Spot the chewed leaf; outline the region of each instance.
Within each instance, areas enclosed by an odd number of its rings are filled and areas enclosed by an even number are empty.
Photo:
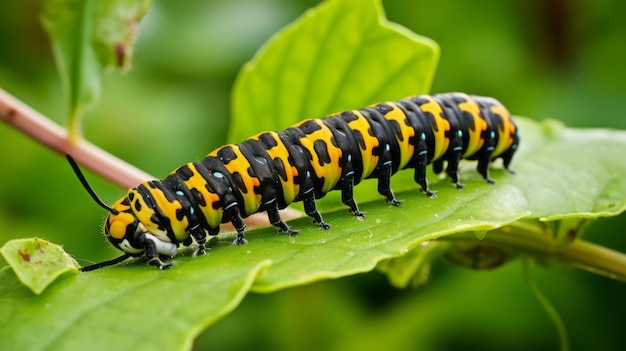
[[[283,129],[296,122],[306,118],[319,118],[338,111],[361,107],[380,101],[395,99],[428,92],[439,56],[439,48],[433,41],[415,34],[398,25],[386,21],[379,0],[335,0],[322,3],[276,34],[241,71],[236,81],[233,93],[233,113],[229,137],[229,141],[238,142],[261,131]]]
[[[70,130],[70,136],[75,138],[80,135],[79,126],[82,112],[98,100],[100,93],[101,78],[104,68],[110,67],[123,69],[129,66],[132,49],[138,23],[145,14],[151,2],[150,0],[116,0],[106,1],[86,0],[82,1],[72,0],[46,0],[43,7],[42,22],[51,40],[55,58],[68,98],[68,111]]]
[[[0,252],[23,284],[36,294],[40,294],[49,285],[53,282],[61,275],[67,272],[78,274],[79,264],[59,246],[44,240],[36,238],[30,239],[19,239],[8,241],[0,250]]]
[[[137,34],[137,29],[141,20],[147,12],[151,4],[151,0],[111,0],[98,3],[94,13],[94,20],[93,45],[99,60],[107,67],[119,69],[128,69],[131,61],[134,41]]]

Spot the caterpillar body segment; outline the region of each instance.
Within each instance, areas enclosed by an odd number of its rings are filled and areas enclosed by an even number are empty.
[[[461,93],[450,93],[431,96],[423,95],[392,102],[384,102],[358,110],[345,111],[326,118],[305,120],[283,131],[260,133],[238,144],[229,144],[216,149],[200,161],[187,163],[176,169],[164,179],[145,182],[130,190],[111,207],[103,204],[88,186],[78,168],[73,165],[83,184],[98,203],[110,212],[105,222],[104,231],[110,242],[128,256],[146,256],[149,263],[161,269],[169,268],[173,263],[163,263],[159,256],[174,256],[180,244],[189,246],[196,240],[198,247],[196,254],[204,254],[207,235],[218,235],[221,223],[232,222],[238,233],[234,244],[245,244],[243,218],[258,212],[267,212],[270,223],[288,235],[298,234],[281,219],[278,211],[296,201],[303,201],[306,213],[323,229],[329,230],[314,202],[330,191],[339,189],[343,201],[355,216],[363,217],[353,196],[354,187],[367,178],[378,178],[378,192],[394,206],[400,206],[390,187],[390,177],[400,169],[414,168],[414,178],[426,195],[434,197],[426,180],[426,166],[432,164],[435,172],[445,171],[457,188],[464,187],[459,182],[457,169],[461,159],[478,160],[477,170],[487,182],[492,183],[487,169],[494,159],[502,158],[506,171],[519,144],[519,133],[506,108],[493,98],[471,96]],[[107,266],[107,261],[95,268]]]

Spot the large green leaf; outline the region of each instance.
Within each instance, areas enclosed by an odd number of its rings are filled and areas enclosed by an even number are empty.
[[[98,100],[100,93],[100,81],[103,70],[108,67],[122,69],[129,67],[133,44],[138,24],[147,11],[152,0],[111,0],[107,1],[87,0],[45,0],[42,13],[42,22],[51,40],[55,58],[68,99],[68,120],[70,128],[70,136],[76,137],[80,134],[79,125],[82,112]]]
[[[228,141],[239,142],[250,136],[266,130],[280,130],[306,118],[319,118],[339,111],[361,107],[380,101],[385,101],[428,92],[439,57],[439,47],[430,39],[417,35],[398,25],[387,21],[379,0],[334,0],[325,2],[310,10],[293,23],[280,31],[262,47],[253,59],[243,67],[235,83],[233,91],[232,108],[233,113]],[[340,202],[338,194],[332,193],[317,203],[321,210],[335,209]],[[362,201],[376,198],[376,192],[360,187],[355,191]]]
[[[533,217],[548,221],[571,217],[593,218],[618,214],[626,209],[626,161],[626,135],[623,131],[605,130],[581,130],[565,128],[557,122],[547,122],[540,124],[530,124],[523,122],[523,143],[527,144],[516,156],[515,169],[523,176],[515,177],[514,183],[523,190]],[[508,179],[504,182],[514,181]]]
[[[324,2],[275,35],[241,71],[236,81],[233,93],[233,113],[228,141],[238,142],[261,131],[283,129],[297,121],[307,118],[317,118],[342,110],[362,107],[373,103],[428,92],[439,56],[439,48],[432,40],[417,35],[398,25],[386,21],[379,0],[336,0]]]
[[[345,210],[324,213],[324,218],[334,226],[331,231],[320,230],[305,217],[289,223],[302,232],[298,237],[286,237],[269,228],[248,231],[249,244],[239,247],[229,246],[233,235],[223,235],[206,256],[192,257],[185,255],[176,258],[177,265],[165,273],[136,262],[63,278],[37,296],[26,289],[8,268],[0,272],[0,306],[3,324],[0,330],[0,349],[64,349],[96,344],[112,348],[152,348],[166,345],[170,348],[185,348],[199,331],[232,310],[249,289],[264,292],[372,270],[379,262],[399,257],[420,244],[459,239],[478,243],[476,236],[484,236],[483,241],[497,239],[511,250],[530,252],[544,259],[557,259],[582,265],[609,262],[608,266],[595,268],[611,270],[622,279],[626,278],[624,255],[582,248],[580,239],[555,251],[555,238],[550,227],[535,227],[528,233],[516,226],[525,227],[519,220],[534,221],[566,216],[598,217],[618,214],[626,209],[626,187],[611,175],[626,173],[626,164],[612,160],[623,159],[626,148],[626,132],[602,130],[577,130],[564,128],[551,122],[540,124],[521,118],[517,119],[524,141],[514,164],[518,174],[512,176],[498,169],[493,170],[494,186],[486,184],[472,170],[461,173],[467,188],[461,192],[445,181],[431,185],[439,197],[431,200],[415,189],[397,194],[404,204],[399,209],[380,200],[360,204],[367,216],[363,221],[357,220]],[[581,198],[577,192],[561,189],[576,189],[589,184],[595,189]],[[581,156],[594,155],[586,161],[592,167],[579,169]],[[564,176],[564,172],[583,172],[585,177]],[[37,332],[37,339],[31,338],[33,331]],[[513,230],[503,230],[509,224]],[[159,326],[168,329],[165,334]]]
[[[7,268],[0,270],[0,349],[5,350],[149,350],[163,349],[167,350],[190,349],[193,338],[204,328],[235,308],[245,295],[253,281],[271,263],[267,260],[258,260],[240,255],[241,259],[228,261],[222,260],[204,261],[198,260],[180,261],[177,269],[165,272],[148,269],[143,265],[120,266],[61,279],[56,284],[39,295],[35,295],[19,283],[11,270]]]
[[[578,130],[566,128],[556,121],[549,121],[539,124],[517,117],[523,139],[522,146],[515,157],[515,169],[519,175],[502,179],[492,191],[499,192],[499,186],[511,186],[518,190],[519,198],[511,201],[524,201],[528,215],[507,227],[486,234],[482,230],[472,234],[464,233],[445,238],[454,244],[440,242],[416,248],[409,255],[382,262],[378,267],[388,275],[391,282],[398,287],[423,282],[429,266],[432,253],[442,254],[453,263],[477,269],[489,269],[494,268],[516,257],[521,252],[542,259],[558,259],[615,279],[626,280],[626,255],[579,240],[584,227],[593,219],[618,215],[626,210],[626,180],[623,175],[626,170],[626,163],[614,161],[626,159],[626,133],[622,131],[606,130]]]

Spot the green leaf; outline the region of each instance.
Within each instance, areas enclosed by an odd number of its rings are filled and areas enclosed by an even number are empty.
[[[593,219],[618,215],[626,210],[626,163],[614,161],[626,159],[626,132],[622,131],[596,129],[592,130],[569,129],[554,121],[547,121],[541,124],[517,117],[523,140],[521,148],[515,158],[514,165],[517,175],[503,178],[491,191],[498,192],[501,186],[511,186],[518,190],[520,197],[525,203],[524,208],[530,212],[523,220],[513,223],[509,227],[486,233],[480,231],[481,237],[476,234],[477,228],[468,229],[469,233],[444,238],[453,242],[446,254],[446,261],[474,269],[489,269],[497,267],[518,256],[521,251],[543,261],[558,259],[615,279],[626,280],[626,256],[579,240],[584,227]],[[404,258],[398,258],[380,267],[395,286],[407,286],[412,279],[420,279],[421,274],[420,267]],[[410,256],[416,257],[427,254],[424,247],[416,247]],[[470,163],[466,161],[464,168]]]
[[[239,251],[240,260],[181,260],[175,270],[158,271],[141,264],[122,265],[82,274],[58,282],[38,296],[32,294],[20,285],[12,271],[6,267],[0,271],[0,350],[112,350],[177,350],[190,349],[194,337],[204,328],[235,308],[247,292],[254,279],[271,264],[268,260],[249,259]]]
[[[108,67],[123,69],[128,68],[137,26],[149,7],[151,0],[114,0],[108,1],[86,0],[45,0],[42,15],[42,23],[51,40],[55,58],[68,99],[68,122],[70,129],[70,137],[75,138],[80,136],[80,119],[83,111],[98,100],[100,93],[100,78],[104,69]]]
[[[319,118],[331,113],[352,108],[359,108],[373,103],[427,92],[431,84],[439,54],[439,47],[431,40],[417,35],[398,25],[386,21],[379,0],[335,0],[322,3],[276,34],[241,71],[234,86],[232,103],[233,109],[229,138],[233,142],[238,142],[261,131],[283,129],[296,122],[306,118]]]
[[[0,252],[21,282],[35,294],[39,294],[60,276],[65,273],[69,272],[77,274],[80,266],[72,257],[65,253],[61,247],[41,239],[35,238],[31,239],[19,239],[11,240],[6,243],[0,248]]]
[[[326,232],[312,226],[308,217],[291,223],[302,234],[286,244],[284,238],[255,239],[255,245],[272,256],[280,246],[283,250],[282,257],[274,257],[275,265],[254,284],[253,291],[268,292],[291,286],[304,284],[319,280],[339,277],[372,270],[380,261],[401,256],[420,243],[456,233],[474,230],[491,230],[515,221],[528,214],[523,196],[515,187],[502,187],[498,192],[479,181],[465,182],[473,190],[460,192],[447,184],[440,186],[437,199],[429,199],[415,189],[397,194],[397,198],[403,201],[401,208],[397,208],[381,200],[361,204],[360,209],[366,213],[366,219],[362,221],[347,213],[347,209],[324,215],[324,220],[333,225],[331,232]],[[250,240],[254,238],[251,233]]]
[[[234,234],[220,236],[208,255],[199,257],[180,256],[175,259],[177,265],[169,271],[160,271],[137,262],[106,268],[59,280],[37,297],[21,285],[10,269],[0,270],[0,324],[0,349],[69,349],[87,346],[128,349],[154,348],[158,346],[169,349],[189,348],[190,340],[200,331],[233,309],[249,289],[265,292],[372,270],[380,262],[401,256],[427,242],[438,245],[440,240],[502,244],[539,255],[581,265],[607,262],[608,266],[596,267],[626,277],[626,260],[623,254],[591,250],[580,239],[555,251],[553,222],[538,222],[542,218],[561,216],[607,216],[623,212],[626,202],[626,188],[606,174],[625,174],[626,164],[611,162],[623,158],[626,147],[626,132],[568,129],[548,123],[541,124],[522,118],[516,118],[525,142],[513,164],[518,174],[510,175],[499,169],[491,170],[496,185],[487,185],[474,170],[475,162],[464,161],[465,169],[461,175],[467,188],[463,192],[456,189],[445,180],[431,185],[438,195],[437,199],[429,199],[414,188],[396,195],[404,203],[399,209],[379,200],[360,204],[367,217],[361,222],[345,210],[324,213],[324,219],[333,225],[332,231],[322,231],[307,217],[289,223],[302,233],[296,237],[287,237],[270,228],[252,230],[247,233],[249,244],[239,247],[230,246]],[[593,188],[598,188],[583,206],[569,202],[577,194],[550,191],[559,188],[575,189],[583,184],[588,185],[591,178]],[[562,171],[579,164],[579,155],[594,154],[590,169],[584,168],[585,177],[564,177]],[[549,207],[531,202],[543,193],[537,187],[544,189],[542,201],[550,201]],[[476,238],[475,231],[487,231],[482,242]],[[412,276],[404,274],[398,281],[411,282]],[[557,154],[542,152],[547,149],[562,150]],[[539,173],[535,164],[543,166]],[[428,262],[423,260],[413,267]]]
[[[515,157],[515,169],[521,176],[505,182],[514,182],[520,189],[524,189],[524,195],[528,202],[532,217],[545,221],[551,221],[568,218],[594,218],[618,215],[626,209],[626,161],[626,135],[625,131],[594,129],[589,130],[579,129],[569,129],[555,121],[548,121],[541,124],[531,123],[518,118],[518,122],[523,128],[522,143],[526,144]]]

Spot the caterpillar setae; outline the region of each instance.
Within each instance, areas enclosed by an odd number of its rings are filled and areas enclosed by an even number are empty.
[[[390,187],[390,177],[400,169],[414,168],[414,179],[428,197],[435,197],[426,180],[426,166],[432,163],[435,172],[440,174],[446,161],[446,172],[458,189],[462,188],[456,170],[461,159],[478,160],[477,170],[488,183],[494,183],[489,177],[489,165],[495,158],[502,158],[504,168],[510,172],[509,165],[519,143],[518,130],[505,107],[493,98],[466,95],[462,93],[448,93],[431,96],[420,95],[393,102],[384,102],[361,109],[343,112],[321,119],[305,120],[283,131],[260,133],[238,144],[229,144],[216,149],[200,161],[188,163],[176,169],[164,179],[144,182],[133,188],[111,206],[106,205],[95,195],[74,161],[68,155],[68,159],[84,187],[99,205],[109,211],[103,227],[106,238],[125,254],[116,259],[84,267],[84,271],[111,265],[131,257],[145,256],[148,263],[162,269],[170,268],[174,262],[161,262],[160,255],[173,257],[180,244],[188,246],[195,240],[198,246],[194,254],[204,254],[207,235],[217,235],[221,223],[231,222],[237,231],[236,245],[245,244],[243,218],[266,210],[271,224],[288,235],[298,234],[280,218],[279,211],[294,201],[303,201],[305,212],[324,230],[331,229],[317,209],[315,201],[332,190],[340,190],[342,201],[356,217],[364,217],[353,197],[353,187],[366,178],[378,178],[378,192],[394,206],[400,206]]]

